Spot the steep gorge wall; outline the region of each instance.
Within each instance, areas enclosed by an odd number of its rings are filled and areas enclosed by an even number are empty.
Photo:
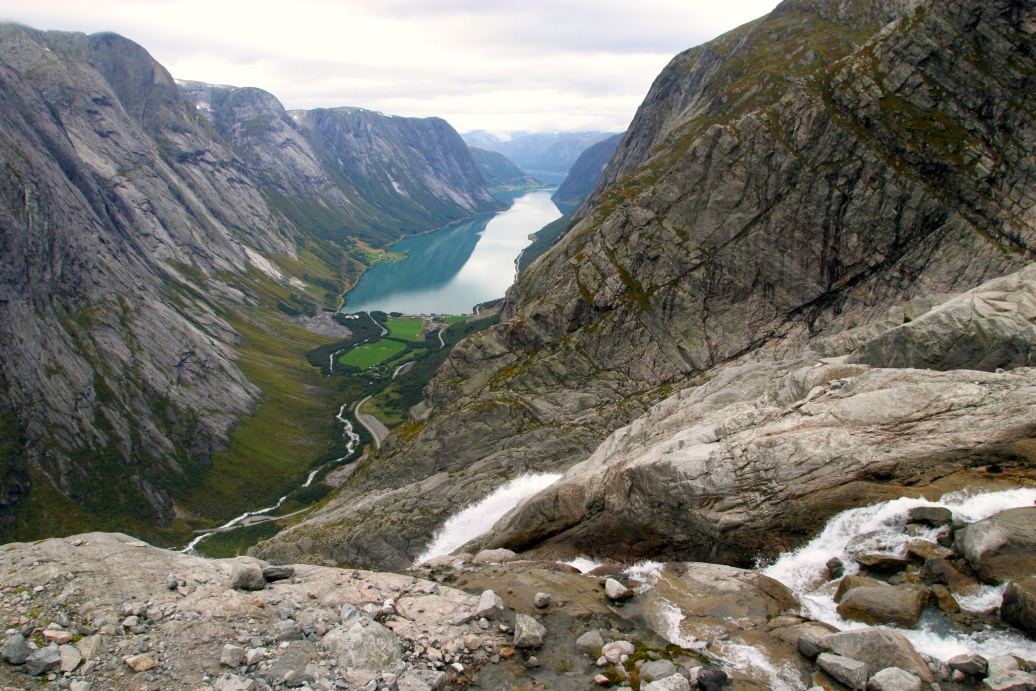
[[[786,2],[769,18],[748,25],[675,61],[652,89],[612,167],[642,141],[620,181],[608,187],[558,245],[526,271],[507,297],[503,324],[459,345],[426,390],[418,421],[402,429],[362,476],[322,513],[263,547],[259,553],[297,556],[307,550],[332,560],[400,564],[412,557],[452,506],[489,491],[500,475],[564,467],[586,456],[608,432],[638,417],[650,405],[676,390],[708,379],[713,368],[747,353],[795,354],[809,338],[864,325],[893,306],[927,294],[959,292],[1030,262],[1034,245],[1032,155],[1032,8],[1025,3],[958,1],[922,4],[882,31],[888,13],[908,4]],[[744,55],[764,58],[759,36],[799,36],[837,62],[802,69],[800,82],[779,89],[778,66],[801,69],[794,46],[783,51],[763,82],[772,97],[702,116],[689,104],[744,77]],[[868,26],[877,37],[862,45]],[[661,137],[666,145],[644,154]]]

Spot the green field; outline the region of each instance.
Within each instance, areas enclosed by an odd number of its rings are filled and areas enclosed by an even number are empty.
[[[422,330],[424,325],[423,321],[419,319],[389,319],[386,324],[390,337],[398,338],[409,341],[416,341],[423,340]]]
[[[404,350],[407,346],[399,341],[389,340],[380,340],[382,341],[362,345],[341,356],[338,361],[343,365],[349,365],[358,367],[364,370],[381,363]]]

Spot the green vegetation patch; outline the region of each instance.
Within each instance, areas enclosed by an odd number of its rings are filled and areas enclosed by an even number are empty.
[[[389,335],[394,338],[398,338],[409,341],[416,341],[423,340],[423,331],[424,324],[423,320],[410,318],[404,319],[396,319],[388,319],[386,325],[389,330]]]
[[[281,528],[277,521],[272,520],[253,525],[213,534],[207,537],[197,545],[196,551],[204,556],[214,558],[229,558],[245,554],[248,548],[263,540],[273,537]]]
[[[404,351],[407,345],[399,341],[386,339],[378,342],[365,344],[351,350],[339,358],[339,363],[348,366],[354,366],[364,370],[381,363]]]

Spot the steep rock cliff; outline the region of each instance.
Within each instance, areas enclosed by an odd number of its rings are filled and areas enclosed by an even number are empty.
[[[552,196],[552,200],[561,208],[566,211],[579,206],[593,190],[623,138],[623,134],[617,134],[592,145],[582,152],[569,171],[565,179]]]
[[[388,244],[404,234],[448,224],[453,221],[500,208],[479,175],[471,173],[475,163],[457,134],[443,120],[394,117],[354,108],[288,113],[274,96],[260,89],[210,85],[197,82],[179,82],[180,87],[236,150],[274,205],[296,224],[323,237],[343,242],[350,236],[378,245]]]
[[[634,419],[674,390],[705,382],[714,368],[752,351],[793,357],[810,338],[830,336],[865,325],[903,301],[964,290],[1030,262],[1036,237],[1033,221],[1032,130],[1033,10],[1027,3],[956,1],[920,3],[785,2],[771,15],[679,57],[658,80],[632,126],[582,221],[525,273],[507,297],[502,324],[458,346],[429,386],[415,423],[396,434],[389,447],[329,509],[279,538],[277,548],[290,553],[305,548],[338,560],[406,561],[451,506],[493,486],[496,474],[564,467],[589,455],[606,433]],[[759,90],[740,92],[752,82],[748,65],[767,66]],[[398,534],[376,527],[387,522],[405,525]]]

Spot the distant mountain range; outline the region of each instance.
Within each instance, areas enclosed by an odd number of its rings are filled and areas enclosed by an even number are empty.
[[[539,180],[553,184],[560,184],[582,152],[592,145],[609,137],[613,133],[591,132],[514,133],[510,139],[505,140],[485,130],[478,130],[462,134],[464,141],[470,146],[501,153],[526,173]]]

